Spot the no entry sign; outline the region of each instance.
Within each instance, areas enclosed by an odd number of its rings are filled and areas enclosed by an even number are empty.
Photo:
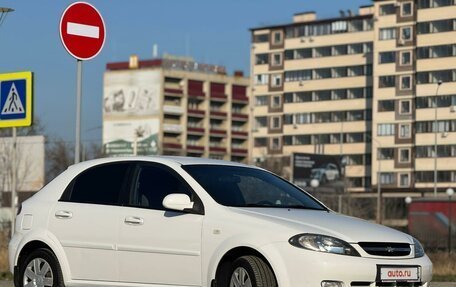
[[[62,16],[60,23],[60,36],[64,47],[72,56],[79,60],[88,60],[93,58],[102,50],[105,40],[105,25],[102,16],[95,7],[85,2],[76,2],[67,7]]]

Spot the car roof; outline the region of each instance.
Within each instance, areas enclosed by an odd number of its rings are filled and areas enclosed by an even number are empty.
[[[244,164],[240,163],[221,160],[212,159],[204,158],[188,157],[178,156],[126,156],[124,157],[112,157],[96,159],[83,162],[79,164],[74,165],[71,167],[81,167],[85,166],[86,167],[113,162],[132,161],[138,161],[153,162],[165,164],[193,165],[225,165],[229,166],[250,167],[254,167]]]

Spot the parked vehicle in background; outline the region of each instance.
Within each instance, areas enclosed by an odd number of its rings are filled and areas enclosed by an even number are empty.
[[[276,287],[320,286],[325,287],[368,286],[428,286],[432,275],[432,264],[418,241],[410,236],[392,229],[335,213],[307,193],[274,174],[259,168],[223,161],[178,157],[136,157],[94,160],[72,166],[24,203],[17,218],[16,232],[9,244],[10,264],[16,286],[169,286]]]
[[[337,166],[337,165],[331,163],[327,163],[322,165],[318,168],[315,168],[311,170],[311,177],[312,179],[316,179],[322,184],[326,183],[328,181],[332,181],[336,180],[340,178],[339,170]]]

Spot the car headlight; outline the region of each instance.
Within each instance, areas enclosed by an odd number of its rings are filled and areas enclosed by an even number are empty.
[[[421,244],[417,239],[413,238],[415,255],[415,258],[423,257],[425,254],[424,249]]]
[[[361,256],[351,245],[344,241],[333,237],[323,235],[315,234],[299,234],[289,239],[290,244],[296,247],[303,248],[309,250],[336,254],[354,256]]]

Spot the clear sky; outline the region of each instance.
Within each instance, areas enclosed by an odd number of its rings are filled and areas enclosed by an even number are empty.
[[[359,6],[372,4],[369,0],[225,0],[89,0],[103,15],[107,29],[107,37],[103,51],[95,59],[84,62],[82,126],[82,140],[101,142],[101,133],[103,74],[107,62],[127,61],[130,54],[137,54],[140,59],[152,58],[152,44],[158,44],[160,54],[164,52],[177,55],[184,55],[188,52],[196,60],[210,64],[225,65],[230,72],[239,68],[249,73],[249,55],[250,39],[249,28],[273,24],[289,23],[294,12],[317,11],[319,19],[338,16],[340,10],[351,9],[356,12]],[[73,1],[61,0],[0,0],[0,7],[13,7],[16,11],[7,16],[6,20],[0,28],[0,73],[24,70],[32,70],[35,74],[35,115],[41,119],[49,135],[61,137],[68,141],[74,141],[75,125],[76,62],[61,45],[58,28],[61,15],[65,8]]]

